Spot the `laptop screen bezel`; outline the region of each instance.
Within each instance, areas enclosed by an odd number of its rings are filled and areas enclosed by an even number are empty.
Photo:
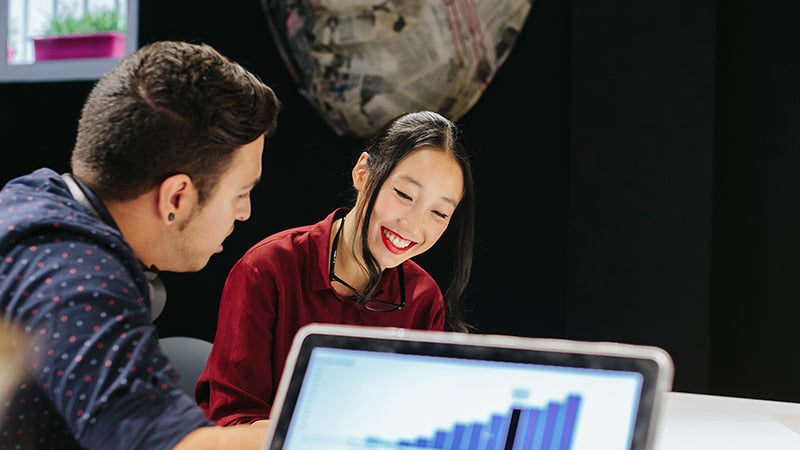
[[[654,437],[655,424],[659,419],[663,394],[672,387],[672,363],[667,352],[655,347],[605,342],[574,341],[559,339],[543,339],[493,335],[483,335],[340,325],[314,325],[303,327],[296,337],[285,366],[273,409],[264,450],[282,450],[302,387],[303,382],[313,350],[319,347],[380,352],[516,363],[548,366],[598,369],[639,373],[642,379],[640,396],[629,450],[645,450],[651,448]]]

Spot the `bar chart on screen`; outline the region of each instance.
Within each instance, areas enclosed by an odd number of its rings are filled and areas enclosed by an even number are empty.
[[[486,422],[456,423],[450,428],[437,430],[434,434],[396,441],[383,441],[378,436],[366,439],[367,446],[375,448],[436,449],[480,450],[485,449],[552,450],[571,450],[577,415],[581,399],[580,395],[572,395],[563,403],[551,402],[544,408],[535,408],[513,407],[505,414],[494,414]]]
[[[311,358],[311,370],[305,373],[293,418],[287,432],[285,448],[294,450],[429,449],[474,450],[624,450],[629,449],[641,380],[636,373],[610,373],[601,370],[567,371],[556,367],[488,361],[477,362],[450,358],[327,349]]]

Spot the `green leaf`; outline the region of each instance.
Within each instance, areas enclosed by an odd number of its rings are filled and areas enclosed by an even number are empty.
[[[51,17],[49,24],[43,34],[47,36],[77,34],[84,34],[97,32],[120,31],[125,31],[125,21],[117,8],[107,9],[98,9],[79,16],[70,10],[63,10]]]

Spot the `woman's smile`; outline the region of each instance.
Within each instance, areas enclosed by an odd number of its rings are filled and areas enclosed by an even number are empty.
[[[412,247],[416,243],[410,240],[404,238],[393,232],[387,228],[381,226],[381,234],[383,242],[387,249],[394,254],[402,254]]]

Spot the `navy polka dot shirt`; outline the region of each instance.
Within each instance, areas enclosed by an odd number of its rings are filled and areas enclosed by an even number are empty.
[[[8,326],[25,332],[30,338],[28,376],[0,408],[0,449],[169,449],[194,428],[210,425],[192,398],[179,389],[175,372],[158,347],[158,339],[151,315],[147,281],[138,261],[119,231],[113,226],[105,223],[73,198],[60,176],[50,169],[39,169],[31,174],[11,180],[0,192],[0,314]]]

